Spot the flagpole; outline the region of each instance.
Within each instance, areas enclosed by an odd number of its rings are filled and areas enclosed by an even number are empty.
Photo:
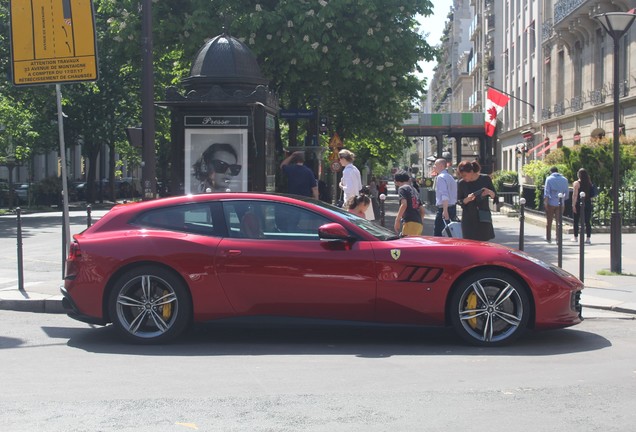
[[[533,110],[534,112],[535,108],[534,105],[530,103],[511,94],[501,90],[493,86],[489,85],[486,86],[490,88],[491,88],[509,97],[517,100],[521,102],[530,106]]]

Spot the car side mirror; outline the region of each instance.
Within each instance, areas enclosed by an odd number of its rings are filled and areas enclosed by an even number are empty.
[[[322,240],[334,240],[349,241],[353,239],[349,234],[347,230],[340,224],[336,223],[328,223],[319,227],[318,230],[319,238]]]

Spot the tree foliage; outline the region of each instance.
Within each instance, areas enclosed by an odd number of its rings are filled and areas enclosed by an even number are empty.
[[[426,16],[432,14],[432,3],[427,0],[267,0],[254,1],[201,0],[153,2],[155,52],[158,88],[176,83],[187,76],[192,58],[207,39],[221,33],[222,28],[248,45],[257,57],[263,73],[279,96],[284,108],[314,108],[317,103],[320,111],[329,117],[333,132],[338,132],[343,139],[357,140],[357,147],[376,140],[391,143],[378,148],[384,156],[389,156],[394,147],[403,148],[406,140],[395,130],[414,108],[410,102],[420,95],[423,84],[414,75],[419,60],[433,60],[435,53],[418,31],[415,17],[419,14]],[[124,44],[131,59],[137,54],[127,42],[140,31],[139,14],[132,13],[137,3],[128,1],[101,0],[109,6],[101,9],[111,15],[108,19],[114,38]]]
[[[282,108],[317,108],[330,119],[331,133],[338,132],[348,146],[358,153],[361,161],[395,159],[409,143],[398,128],[401,123],[414,108],[411,102],[421,95],[424,83],[414,76],[419,61],[434,59],[435,53],[417,27],[416,15],[431,16],[433,2],[426,0],[164,0],[152,3],[155,100],[162,100],[165,87],[178,84],[188,76],[193,57],[206,40],[225,31],[245,42],[257,57],[263,73],[279,96]],[[126,156],[133,165],[139,162],[135,149],[126,148],[125,128],[140,123],[141,54],[141,15],[139,0],[94,0],[99,66],[99,81],[93,83],[67,84],[62,87],[67,146],[80,143],[92,169],[88,179],[93,179],[98,153],[106,146]],[[13,132],[16,144],[29,151],[25,155],[50,151],[58,145],[54,86],[14,87],[6,80],[0,86],[0,122],[5,122]],[[0,4],[0,68],[10,71],[9,15],[7,3]],[[165,147],[170,145],[168,115],[157,111],[158,161],[167,161]],[[112,173],[115,163],[111,159],[109,165]]]

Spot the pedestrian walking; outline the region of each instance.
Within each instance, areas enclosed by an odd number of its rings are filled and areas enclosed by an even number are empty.
[[[560,206],[559,193],[563,194],[564,200],[568,198],[569,189],[568,180],[559,172],[557,166],[550,167],[550,175],[546,178],[544,190],[544,204],[546,215],[546,232],[545,241],[551,244],[552,222],[557,217],[559,211],[563,214],[564,207]]]

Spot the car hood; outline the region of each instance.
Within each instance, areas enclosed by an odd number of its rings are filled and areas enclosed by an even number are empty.
[[[460,247],[469,248],[478,247],[482,248],[484,247],[496,249],[510,250],[512,248],[500,244],[482,241],[442,237],[422,236],[413,236],[409,237],[404,237],[399,239],[386,241],[393,247],[405,248],[429,246],[430,247]]]

